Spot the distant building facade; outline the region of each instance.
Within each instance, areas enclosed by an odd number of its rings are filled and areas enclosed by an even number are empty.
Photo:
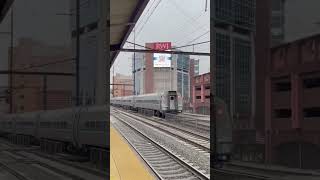
[[[112,88],[113,93],[113,97],[117,97],[128,96],[133,95],[133,81],[132,76],[127,76],[120,74],[117,73],[116,76],[113,77],[113,90]]]
[[[197,76],[200,74],[200,61],[201,60],[197,59],[192,60],[194,61],[194,75]]]
[[[70,107],[72,103],[72,93],[74,77],[67,76],[19,75],[12,75],[12,83],[10,80],[10,75],[8,80],[9,88],[11,83],[13,88],[10,92],[13,98],[12,106],[13,108],[13,113],[28,112],[32,111],[56,109]],[[30,39],[23,38],[18,40],[18,45],[14,47],[13,70],[28,71],[55,72],[74,73],[74,61],[68,61],[61,63],[53,63],[59,60],[63,60],[71,57],[71,50],[64,47],[53,47]]]
[[[194,82],[195,82],[192,88],[193,88],[192,93],[193,91],[193,104],[193,113],[210,115],[210,87],[211,89],[210,80],[210,72],[205,74],[199,75],[194,77]]]
[[[190,67],[189,73],[190,71],[190,99],[189,104],[185,104],[184,110],[189,112],[193,112],[193,101],[194,97],[193,95],[194,89],[193,89],[195,82],[194,75],[195,77],[195,59],[190,59],[190,65],[189,69]]]
[[[160,63],[156,64],[158,54],[152,53],[135,53],[132,59],[132,63],[135,88],[135,94],[144,94],[164,91],[173,90],[178,91],[184,99],[184,103],[189,106],[191,96],[190,91],[190,56],[186,55],[177,54],[169,55],[168,59],[165,60],[165,65]],[[146,47],[154,48],[160,43],[146,43]],[[171,48],[171,42],[169,49]],[[160,59],[165,57],[159,57]]]

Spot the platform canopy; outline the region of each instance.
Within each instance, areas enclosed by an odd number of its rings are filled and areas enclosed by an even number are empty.
[[[0,24],[6,15],[12,4],[14,0],[0,0]]]
[[[119,51],[124,45],[129,36],[133,29],[136,22],[137,22],[145,8],[149,0],[111,0],[110,3],[110,48],[111,66],[119,54]]]

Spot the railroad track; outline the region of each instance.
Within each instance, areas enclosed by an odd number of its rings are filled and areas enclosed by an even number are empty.
[[[210,130],[202,130],[198,128],[193,127],[195,126],[185,125],[186,124],[179,122],[181,121],[169,120],[165,120],[161,118],[152,116],[154,117],[148,118],[147,116],[147,118],[151,120],[167,126],[175,128],[180,130],[186,132],[190,133],[195,134],[204,138],[210,138]],[[139,114],[138,116],[140,116]],[[143,117],[142,115],[141,117]]]
[[[186,142],[202,150],[209,155],[210,151],[210,138],[201,136],[197,134],[190,132],[181,130],[181,129],[174,126],[168,127],[167,124],[163,124],[158,122],[146,120],[146,118],[137,116],[123,111],[119,110],[115,111],[125,116],[144,123],[168,134]]]
[[[17,179],[20,180],[31,180],[27,178],[22,174],[18,171],[17,172],[14,168],[10,167],[7,163],[4,163],[0,162],[0,168],[1,168],[9,173]]]
[[[153,171],[158,178],[162,180],[173,179],[199,180],[210,179],[210,175],[206,174],[200,170],[195,167],[185,159],[169,150],[162,145],[156,142],[144,134],[117,115],[113,116],[122,124],[114,123],[113,125],[122,135],[129,143]]]
[[[210,119],[204,118],[206,119],[201,118],[201,117],[185,115],[186,114],[178,114],[172,119],[177,120],[181,123],[193,128],[197,130],[201,130],[205,132],[209,132],[210,130]]]
[[[195,114],[189,113],[182,113],[182,116],[191,117],[199,118],[200,119],[204,119],[208,121],[210,121],[210,115]]]
[[[211,169],[211,171],[213,179],[221,180],[219,179],[228,180],[272,180],[272,177],[263,175],[256,174],[243,172],[239,171],[237,171],[229,169],[225,169],[221,168],[223,169]]]
[[[210,134],[207,132],[199,132],[199,129],[190,128],[190,126],[184,126],[184,124],[179,123],[176,121],[165,120],[161,118],[153,116],[151,117],[145,116],[141,114],[137,113],[133,111],[125,111],[118,109],[116,109],[125,112],[129,112],[130,114],[134,113],[135,116],[141,117],[155,122],[166,126],[169,127],[173,128],[186,133],[191,134],[200,138],[202,138],[209,141],[210,139]]]
[[[100,180],[104,179],[109,175],[106,173],[98,170],[84,165],[71,162],[61,159],[52,157],[53,155],[46,154],[39,151],[39,148],[31,147],[19,146],[14,144],[8,143],[5,139],[0,139],[0,178],[14,180],[40,180],[44,179],[49,180],[58,180],[62,179],[79,180]]]

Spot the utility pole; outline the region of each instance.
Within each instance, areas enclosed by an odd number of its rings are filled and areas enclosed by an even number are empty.
[[[78,106],[80,105],[79,94],[79,90],[80,76],[79,72],[80,54],[80,0],[76,0],[76,106]]]
[[[13,18],[13,6],[12,4],[11,11],[11,23],[10,40],[10,64],[9,62],[10,66],[10,71],[14,70],[13,69],[13,23],[14,19]],[[10,92],[9,90],[10,96],[10,113],[13,113],[13,91],[12,93],[13,87],[12,89],[13,85],[13,78],[11,73],[10,76]]]
[[[114,94],[114,85],[112,85],[112,89],[113,97],[115,97]],[[116,66],[113,66],[113,82],[111,83],[115,83],[114,80],[114,67]]]

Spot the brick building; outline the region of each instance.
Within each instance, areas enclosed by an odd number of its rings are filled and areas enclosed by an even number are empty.
[[[74,78],[73,77],[59,76],[46,76],[46,80],[44,75],[12,75],[12,85],[13,89],[11,90],[13,99],[12,105],[13,109],[13,113],[35,111],[46,109],[57,109],[71,106],[71,101]],[[32,39],[22,38],[14,48],[13,66],[13,70],[19,71],[38,72],[56,72],[73,73],[74,61],[70,61],[71,54],[69,49],[64,47],[55,47],[49,46],[41,42],[38,42]],[[55,62],[65,60],[65,62],[57,63]],[[10,85],[10,75],[8,84]],[[45,79],[47,83],[45,87]]]
[[[194,77],[194,84],[192,88],[193,110],[194,113],[202,114],[206,114],[209,115],[210,113],[210,72],[205,74],[199,75]]]
[[[282,164],[293,167],[306,168],[320,168],[320,103],[319,99],[320,91],[320,35],[316,35],[272,48],[271,53],[271,59],[268,65],[268,72],[266,80],[266,111],[265,115],[266,125],[265,129],[267,133],[266,138],[266,157],[268,161]]]
[[[114,85],[113,86],[113,97],[115,97],[128,96],[133,95],[133,81],[132,76],[128,76],[117,73],[116,76],[113,77],[113,84],[116,84]]]

